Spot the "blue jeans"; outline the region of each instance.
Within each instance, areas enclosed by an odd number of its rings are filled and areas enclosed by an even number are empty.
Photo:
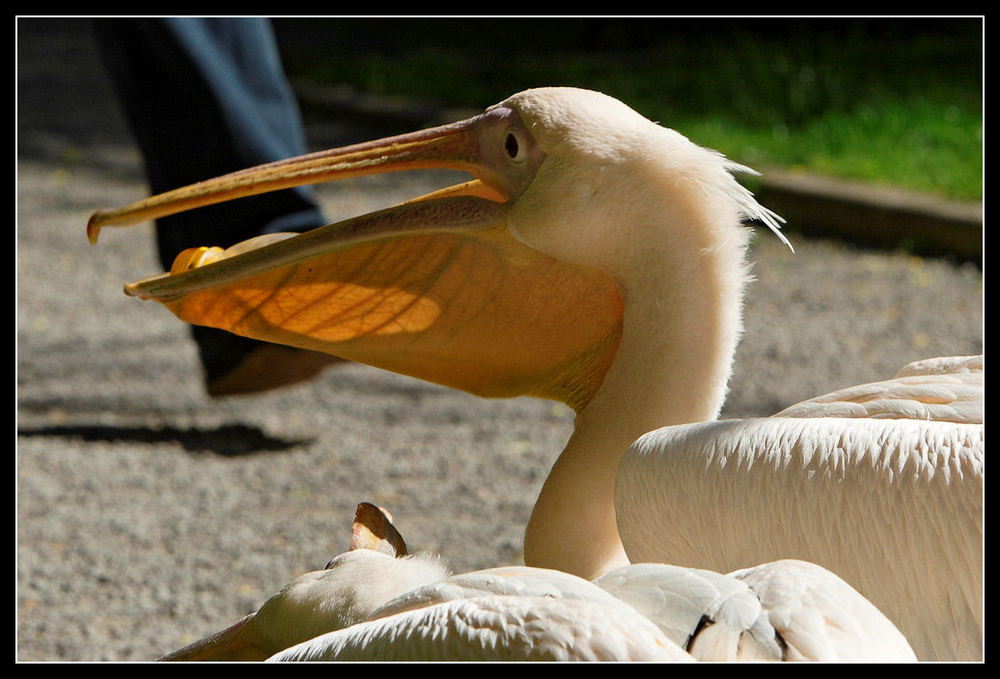
[[[99,19],[94,22],[98,44],[143,157],[152,193],[158,193],[244,168],[307,152],[299,111],[283,71],[269,21],[256,19],[182,19]],[[308,187],[302,187],[232,201],[156,220],[158,253],[164,269],[169,269],[175,256],[185,248],[203,245],[226,246],[269,231],[304,231],[326,223]],[[196,326],[192,328],[208,383],[232,369],[257,342],[220,331]]]

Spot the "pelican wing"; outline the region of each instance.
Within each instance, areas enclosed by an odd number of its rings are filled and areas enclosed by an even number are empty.
[[[858,417],[863,418],[928,420],[975,424],[983,423],[984,391],[983,356],[967,357],[946,357],[917,362],[905,366],[892,379],[845,388],[792,405],[778,413],[775,417]]]
[[[782,653],[774,638],[774,631],[762,616],[761,604],[757,597],[746,585],[735,578],[707,570],[681,567],[659,563],[642,563],[619,568],[598,578],[595,583],[634,608],[656,624],[672,640],[699,660],[781,660]]]
[[[454,600],[361,623],[352,627],[323,635],[285,650],[272,657],[271,661],[334,660],[472,661],[529,660],[578,661],[668,661],[691,662],[692,658],[668,639],[650,622],[627,606],[609,606],[589,601],[528,596],[486,596],[475,598]]]
[[[506,597],[536,597],[583,600],[610,606],[620,606],[622,601],[593,583],[568,573],[549,569],[515,566],[505,566],[457,574],[444,579],[419,586],[392,599],[371,613],[370,619],[392,616],[406,611],[424,608],[449,601],[487,596]]]
[[[746,564],[793,558],[816,563],[836,573],[882,611],[899,628],[921,659],[939,657],[947,648],[952,657],[972,658],[981,655],[984,434],[982,425],[900,419],[770,417],[669,426],[641,437],[624,456],[616,480],[616,515],[623,542],[632,561],[664,561],[727,572]],[[865,530],[853,530],[844,510],[865,517]],[[919,615],[905,604],[915,596],[920,599]],[[913,558],[913,542],[929,546]],[[888,567],[897,575],[887,584],[883,574]]]
[[[729,576],[744,583],[759,597],[764,616],[782,641],[786,659],[828,662],[888,662],[915,661],[916,657],[903,635],[876,607],[836,575],[815,564],[793,560],[783,560],[733,572]]]

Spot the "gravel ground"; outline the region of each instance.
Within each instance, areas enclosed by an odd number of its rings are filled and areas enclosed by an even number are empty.
[[[237,620],[295,575],[321,567],[346,546],[355,504],[370,501],[390,507],[411,549],[441,552],[457,571],[519,562],[521,538],[534,498],[572,427],[572,414],[562,406],[531,399],[488,401],[356,364],[331,369],[312,382],[261,396],[211,400],[203,394],[195,350],[184,327],[160,306],[124,297],[121,284],[157,270],[150,227],[105,231],[97,248],[86,244],[85,221],[94,208],[122,204],[145,195],[141,165],[87,41],[51,32],[22,36],[19,45],[19,124],[17,254],[16,659],[23,661],[147,661]],[[906,362],[930,356],[982,352],[982,276],[976,267],[795,237],[796,255],[762,232],[751,250],[757,279],[748,294],[744,335],[724,416],[766,415],[811,395],[889,375]],[[366,211],[441,185],[441,177],[392,177],[321,188],[319,194],[331,217]],[[328,142],[336,120],[309,131],[314,141]]]

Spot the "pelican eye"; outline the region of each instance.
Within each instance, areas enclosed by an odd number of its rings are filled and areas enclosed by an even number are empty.
[[[518,133],[513,129],[509,129],[506,133],[504,140],[504,149],[510,159],[516,162],[521,162],[526,158],[527,152],[526,146]]]

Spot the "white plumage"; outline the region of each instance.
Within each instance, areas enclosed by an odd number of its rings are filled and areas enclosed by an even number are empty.
[[[915,362],[905,366],[890,380],[853,386],[800,402],[777,413],[774,417],[849,417],[891,419],[905,419],[972,424],[982,424],[984,401],[983,356],[963,357],[942,357]]]
[[[725,420],[667,427],[642,436],[622,459],[617,481],[616,508],[623,541],[634,560],[657,561],[669,555],[676,564],[709,564],[723,571],[782,555],[819,564],[846,580],[893,620],[922,659],[972,659],[982,655],[982,509],[984,466],[981,357],[960,357],[904,368],[894,380],[851,388],[793,406],[774,417]],[[899,413],[920,413],[926,419],[908,419]],[[928,419],[954,416],[959,422]],[[903,407],[893,402],[902,393]]]
[[[898,629],[874,606],[834,574],[814,564],[795,560],[780,560],[722,575],[711,571],[658,564],[634,564],[599,577],[595,582],[659,625],[666,634],[698,660],[805,661],[844,662],[896,662],[916,660],[912,650]]]
[[[573,599],[555,599],[538,596],[483,596],[451,600],[369,621],[353,627],[323,635],[276,654],[271,661],[310,660],[523,661],[534,660],[569,661],[672,661],[691,662],[692,658],[663,636],[656,626],[627,607]]]

